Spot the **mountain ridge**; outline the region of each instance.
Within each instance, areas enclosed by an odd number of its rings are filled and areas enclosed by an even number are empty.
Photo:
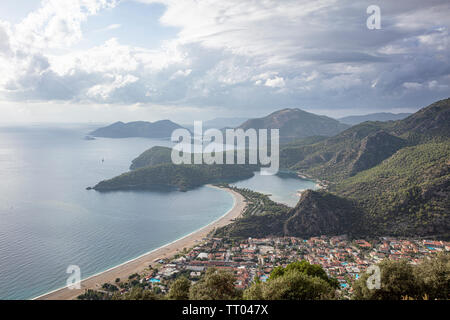
[[[118,138],[140,137],[151,138],[166,138],[171,137],[172,132],[176,129],[183,128],[183,127],[169,120],[161,120],[154,122],[140,121],[136,121],[125,123],[121,121],[116,122],[108,126],[99,128],[88,134],[95,137]]]
[[[450,124],[450,99],[444,99],[431,104],[405,119],[393,122],[367,122],[354,126],[338,135],[309,145],[291,146],[283,150],[286,156],[299,160],[309,177],[320,179],[327,177],[331,179],[326,190],[304,192],[296,207],[283,216],[278,217],[275,225],[272,217],[247,217],[222,230],[218,230],[217,234],[225,234],[232,237],[262,237],[273,234],[284,236],[294,235],[304,237],[324,235],[347,234],[360,237],[385,236],[413,236],[450,238]],[[355,160],[370,144],[374,149],[367,161],[362,167],[354,166],[354,170],[347,170]],[[265,229],[262,225],[265,218],[268,225]],[[253,223],[259,224],[253,228],[247,227]],[[299,167],[298,163],[294,163],[291,168]],[[341,154],[344,149],[348,154]]]
[[[280,129],[280,140],[283,142],[287,142],[299,138],[303,138],[320,135],[325,136],[332,136],[350,127],[334,119],[324,116],[318,115],[304,111],[298,108],[286,108],[273,112],[265,117],[249,119],[238,127],[237,128],[246,130],[249,129]]]
[[[338,118],[336,119],[344,124],[353,125],[351,126],[368,121],[383,121],[381,122],[389,121],[393,121],[400,120],[404,119],[409,116],[413,114],[411,113],[396,113],[382,112],[380,113],[374,113],[363,115],[352,115],[344,117]]]

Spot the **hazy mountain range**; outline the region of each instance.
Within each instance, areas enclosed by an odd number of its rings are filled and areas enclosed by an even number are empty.
[[[137,137],[156,138],[166,138],[171,137],[172,132],[176,129],[183,127],[169,120],[162,120],[151,123],[151,122],[142,121],[128,122],[130,123],[117,122],[105,127],[100,128],[89,133],[92,136],[98,137],[119,138]]]
[[[295,139],[319,135],[324,136],[332,136],[350,127],[334,119],[325,116],[321,116],[301,110],[297,108],[287,108],[272,113],[265,117],[252,119],[246,121],[238,127],[246,130],[251,128],[258,129],[280,129],[280,140],[285,142]]]
[[[217,231],[217,235],[225,235],[233,237],[262,237],[271,235],[308,237],[321,234],[333,235],[346,233],[357,236],[393,235],[398,236],[431,236],[450,237],[450,214],[450,99],[445,99],[422,109],[403,120],[384,122],[365,122],[349,128],[331,137],[315,136],[296,140],[280,147],[280,163],[282,168],[299,172],[302,176],[319,180],[327,187],[323,190],[305,192],[294,209],[286,211],[284,207],[272,214],[246,216]],[[99,190],[146,189],[164,184],[184,190],[207,183],[250,176],[254,167],[222,165],[209,166],[173,165],[170,160],[170,149],[159,147],[147,151],[133,161],[132,169],[137,169],[112,179],[100,182],[94,189]],[[281,128],[290,123],[281,114],[294,112],[298,114],[300,110],[287,110],[272,114],[269,118],[255,121],[255,125],[267,127],[271,124]],[[293,128],[291,132],[301,133]]]
[[[400,113],[396,114],[392,113],[375,113],[371,114],[363,115],[349,116],[336,119],[338,120],[342,123],[350,125],[354,125],[367,121],[390,121],[401,120],[411,115],[411,113]]]
[[[349,126],[366,121],[381,121],[398,120],[406,117],[408,114],[379,113],[362,116],[350,116],[337,120],[332,118],[307,112],[297,108],[286,108],[272,113],[265,117],[249,119],[240,117],[228,118],[217,118],[203,122],[203,128],[241,128],[246,130],[250,128],[259,129],[279,129],[281,142],[287,142],[295,139],[315,136],[332,136],[348,128]],[[163,120],[154,122],[139,121],[124,123],[120,121],[93,131],[89,135],[97,137],[122,138],[133,137],[162,138],[170,137],[173,130],[184,127],[193,132],[193,124],[180,125],[168,120]]]

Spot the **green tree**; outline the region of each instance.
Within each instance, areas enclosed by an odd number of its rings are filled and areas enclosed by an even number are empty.
[[[195,300],[233,300],[241,297],[240,291],[236,290],[234,286],[235,278],[233,274],[229,272],[222,270],[218,270],[214,268],[209,268],[206,272],[205,276],[195,284],[191,287],[190,294],[190,299]]]
[[[85,291],[85,292],[77,297],[78,300],[108,300],[108,295],[102,292],[97,291],[90,289],[86,290]]]
[[[328,276],[324,270],[320,265],[312,264],[305,260],[301,260],[303,261],[298,261],[291,263],[284,268],[280,266],[276,267],[271,273],[269,279],[270,280],[276,279],[276,278],[284,276],[285,274],[295,270],[306,275],[319,278],[325,281],[333,287],[337,288],[339,284],[337,280],[333,278],[328,277]]]
[[[430,299],[450,299],[450,255],[442,252],[435,257],[423,262],[415,268],[415,276],[418,282],[421,286],[421,294],[422,298],[426,295]]]
[[[335,294],[335,289],[326,281],[315,276],[308,275],[294,268],[286,272],[282,276],[278,276],[271,279],[264,283],[255,283],[244,292],[244,298],[250,300],[308,300],[333,299]]]
[[[384,260],[378,266],[380,267],[381,285],[380,289],[368,289],[366,282],[369,276],[368,272],[364,274],[354,283],[354,299],[361,300],[399,300],[406,296],[414,298],[420,297],[422,293],[420,281],[417,281],[413,267],[405,260],[398,261]]]
[[[191,283],[188,279],[184,277],[181,277],[174,281],[170,288],[169,295],[168,293],[168,298],[172,300],[188,300],[189,298],[189,293],[191,285]]]
[[[114,300],[158,300],[159,297],[153,292],[154,291],[144,289],[140,287],[133,287],[130,291],[122,295],[121,295],[117,293],[112,296],[113,301]]]

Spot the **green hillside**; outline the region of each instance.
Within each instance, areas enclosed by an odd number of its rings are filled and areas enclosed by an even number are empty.
[[[171,163],[171,148],[158,146],[154,146],[141,154],[136,158],[132,162],[131,167],[130,165],[130,170],[135,170],[137,169],[160,164],[165,163]]]
[[[262,198],[256,201],[254,194],[251,214],[247,214],[236,222],[217,231],[217,235],[226,235],[234,237],[257,237],[271,235],[288,235],[306,237],[323,234],[332,235],[345,233],[357,236],[390,235],[409,236],[434,236],[449,237],[450,223],[450,98],[435,103],[400,121],[380,122],[365,122],[350,128],[332,137],[315,136],[294,140],[280,147],[280,168],[294,169],[309,177],[329,181],[327,190],[304,192],[296,207],[289,209]],[[173,165],[170,161],[170,148],[156,147],[145,152],[133,161],[131,168],[135,170],[98,184],[93,188],[100,191],[130,189],[150,189],[162,186],[175,187],[184,191],[204,184],[244,179],[253,176],[253,171],[260,169],[257,165]],[[277,115],[276,121],[286,120],[284,115]]]
[[[164,163],[139,169],[125,173],[117,177],[99,182],[93,189],[99,191],[128,190],[133,189],[137,190],[156,189],[163,187],[172,187],[177,188],[183,191],[206,184],[211,183],[227,181],[234,181],[249,178],[254,175],[255,167],[247,165],[177,165]]]
[[[348,129],[334,137],[329,138],[310,145],[294,146],[286,146],[279,151],[282,159],[282,164],[310,176],[320,179],[334,182],[353,175],[361,171],[374,166],[390,156],[407,144],[404,139],[391,135],[387,131],[392,124],[388,123],[374,122],[367,122]]]
[[[332,186],[328,190],[312,191],[305,191],[296,207],[281,214],[270,214],[245,217],[228,226],[218,230],[216,234],[239,238],[252,237],[263,237],[269,235],[307,237],[322,235],[333,235],[346,234],[357,237],[390,235],[395,236],[436,236],[447,239],[450,235],[450,140],[439,143],[429,143],[401,149],[392,156],[373,168],[363,171]]]
[[[344,180],[340,183],[330,188],[330,191],[340,196],[355,200],[360,208],[367,214],[369,221],[381,231],[402,235],[414,232],[418,234],[442,234],[449,231],[450,223],[450,139],[440,143],[428,143],[402,149],[376,167],[362,172],[353,177]]]
[[[249,218],[239,220],[226,228],[228,235],[234,237],[266,236],[271,234],[302,236],[345,234],[357,236],[391,235],[404,236],[435,236],[450,239],[450,98],[433,104],[403,120],[394,122],[367,122],[354,126],[335,136],[309,144],[292,144],[284,146],[280,151],[282,164],[287,167],[298,169],[304,174],[314,178],[331,180],[327,190],[304,192],[297,206],[289,212],[277,217],[268,215],[252,219],[251,223],[259,224],[251,231]]]

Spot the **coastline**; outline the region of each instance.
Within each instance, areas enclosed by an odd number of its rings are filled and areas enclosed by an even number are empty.
[[[232,195],[234,200],[233,207],[222,216],[216,220],[205,226],[183,237],[165,245],[105,271],[89,277],[81,281],[81,289],[69,289],[66,287],[61,288],[34,298],[33,300],[70,300],[74,299],[88,289],[100,289],[103,284],[107,282],[114,283],[116,278],[127,279],[129,275],[137,272],[141,272],[150,265],[153,266],[156,264],[155,260],[170,258],[185,248],[189,248],[194,246],[205,238],[212,231],[217,228],[222,227],[230,223],[241,215],[244,211],[246,204],[244,197],[236,191],[226,188],[221,188],[211,185],[206,186],[219,189],[226,191]]]

